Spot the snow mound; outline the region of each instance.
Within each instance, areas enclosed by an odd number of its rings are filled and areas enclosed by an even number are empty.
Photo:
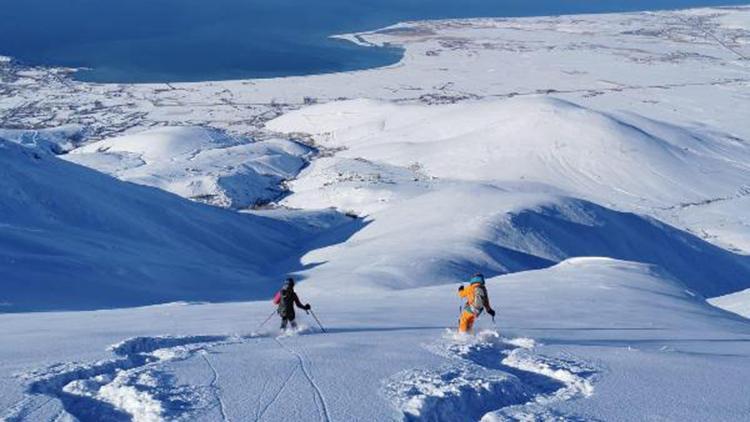
[[[283,193],[282,182],[293,177],[306,165],[307,159],[313,152],[310,148],[288,140],[272,139],[257,142],[247,138],[232,137],[218,130],[200,127],[165,127],[99,141],[77,148],[62,158],[110,174],[123,180],[159,188],[184,197],[223,207],[244,208],[265,203],[275,199]]]
[[[734,194],[750,181],[750,149],[728,137],[701,133],[628,114],[618,115],[606,114],[558,99],[538,97],[474,102],[437,106],[405,105],[369,100],[353,100],[313,106],[284,115],[268,123],[266,127],[279,132],[290,133],[305,132],[325,147],[346,149],[336,154],[342,158],[360,158],[402,167],[418,166],[429,176],[454,180],[477,181],[533,181],[564,189],[570,194],[606,204],[616,204],[630,208],[636,205],[670,206]]]
[[[369,216],[367,224],[346,242],[310,252],[303,258],[306,263],[326,263],[307,272],[316,281],[306,289],[329,289],[329,283],[340,283],[338,274],[347,274],[347,289],[387,288],[398,289],[463,281],[467,275],[479,271],[489,275],[543,268],[572,257],[606,257],[654,264],[662,267],[702,295],[713,296],[746,288],[750,283],[750,257],[733,254],[691,235],[647,217],[615,211],[584,200],[556,195],[525,192],[503,187],[470,183],[457,183],[399,202]],[[567,265],[583,265],[602,258],[571,261]]]
[[[297,259],[311,241],[327,228],[349,221],[330,211],[306,214],[303,219],[316,224],[297,224],[291,216],[285,221],[248,214],[241,214],[192,202],[160,190],[122,182],[109,176],[0,139],[0,278],[3,284],[3,311],[54,309],[75,309],[140,305],[181,300],[225,300],[243,298],[264,298],[271,294],[276,286],[265,282],[299,266]]]
[[[73,153],[116,152],[123,152],[137,154],[147,163],[163,161],[169,161],[181,155],[188,154],[194,154],[202,150],[220,147],[225,147],[238,144],[236,140],[217,130],[212,130],[199,127],[166,127],[143,131],[136,134],[126,135],[104,140],[86,145],[79,148]]]

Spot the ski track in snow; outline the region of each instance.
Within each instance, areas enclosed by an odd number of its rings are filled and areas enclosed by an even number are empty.
[[[274,393],[272,398],[263,407],[259,409],[257,416],[255,420],[256,422],[261,420],[270,407],[278,400],[286,388],[289,382],[292,377],[298,370],[298,366],[294,366],[282,383],[279,389]],[[267,385],[267,381],[264,381],[264,389],[259,396],[259,402],[262,397],[263,391],[265,391],[265,386]]]
[[[297,359],[299,368],[301,369],[305,377],[313,389],[317,400],[314,400],[316,406],[321,414],[321,419],[326,422],[331,421],[326,402],[321,390],[310,373],[301,354],[283,343],[280,339],[276,338],[274,340],[285,350],[291,354]]]
[[[426,369],[407,370],[395,375],[385,387],[385,393],[402,413],[404,421],[429,421],[452,420],[456,421],[571,420],[590,420],[572,415],[559,415],[545,406],[556,402],[590,396],[594,392],[591,380],[598,370],[571,357],[547,357],[532,353],[536,345],[533,340],[524,338],[509,339],[501,338],[495,331],[484,331],[475,338],[459,338],[449,332],[448,338],[426,346],[432,352],[447,358],[452,362],[436,370]]]
[[[247,336],[214,335],[210,336],[164,336],[131,338],[107,348],[118,358],[90,363],[60,363],[41,370],[20,374],[20,378],[27,381],[27,396],[6,412],[3,421],[33,420],[33,414],[56,399],[60,401],[64,410],[60,416],[70,415],[83,422],[103,420],[157,421],[167,419],[178,419],[188,413],[217,408],[223,421],[230,421],[219,387],[219,373],[208,357],[209,349],[221,346],[242,343],[262,336],[252,334]],[[534,353],[535,341],[525,338],[504,339],[493,331],[483,331],[477,337],[459,338],[451,333],[426,347],[432,352],[447,359],[448,363],[437,369],[417,369],[400,372],[386,381],[385,394],[402,413],[405,421],[469,420],[498,421],[523,420],[589,420],[572,415],[560,415],[547,407],[552,403],[590,396],[593,392],[592,379],[598,370],[571,357],[548,357]],[[254,421],[261,420],[283,393],[294,375],[300,371],[310,385],[315,406],[322,421],[331,422],[329,407],[324,394],[311,372],[305,357],[280,338],[271,337],[277,344],[294,358],[295,363],[279,387],[265,403],[262,396],[268,390],[266,385],[257,399]],[[159,372],[160,364],[188,359],[197,355],[205,361],[212,374],[208,386],[175,387],[164,383]],[[176,406],[168,400],[177,394],[182,400],[182,406]],[[201,394],[201,388],[211,392],[212,400]]]
[[[200,354],[202,358],[206,363],[212,372],[212,379],[210,383],[210,386],[214,391],[216,399],[219,405],[219,408],[223,421],[227,422],[229,419],[227,416],[226,407],[222,398],[221,393],[221,389],[218,384],[219,378],[218,372],[214,366],[210,361],[207,356],[207,350],[202,350]]]
[[[19,378],[27,381],[27,396],[6,414],[1,420],[8,421],[33,420],[33,414],[53,399],[59,399],[65,412],[81,421],[118,420],[153,421],[179,416],[181,412],[190,411],[189,404],[201,401],[201,397],[192,397],[195,392],[182,388],[174,388],[175,405],[162,401],[162,397],[172,398],[172,391],[164,391],[163,378],[158,375],[159,364],[188,359],[199,353],[213,372],[212,379],[208,388],[213,391],[223,420],[229,420],[218,388],[218,372],[205,355],[207,349],[219,346],[240,343],[259,336],[253,335],[244,337],[224,335],[206,336],[174,336],[136,337],[125,340],[108,348],[117,358],[90,363],[59,363],[41,370],[19,374]],[[44,403],[38,404],[38,397],[49,397]]]

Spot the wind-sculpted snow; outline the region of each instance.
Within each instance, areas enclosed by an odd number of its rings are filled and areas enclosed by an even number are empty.
[[[50,309],[74,309],[140,305],[181,300],[221,300],[269,297],[277,287],[263,282],[280,277],[286,272],[301,268],[298,257],[310,248],[347,238],[347,233],[357,229],[357,223],[333,212],[278,212],[272,218],[254,214],[242,214],[192,202],[160,190],[119,181],[103,174],[0,139],[0,249],[3,255],[0,265],[3,311]],[[336,238],[320,237],[327,229],[339,227]]]
[[[159,188],[184,197],[219,206],[235,208],[245,208],[269,202],[278,198],[283,192],[281,183],[297,174],[312,153],[310,148],[288,140],[278,139],[255,141],[241,137],[233,137],[219,131],[198,127],[169,127],[150,130],[91,143],[76,149],[61,158],[105,172],[123,180]]]

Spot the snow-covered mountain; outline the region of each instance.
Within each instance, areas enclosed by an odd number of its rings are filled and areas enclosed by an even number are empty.
[[[362,158],[401,167],[415,167],[433,178],[470,181],[527,181],[548,185],[572,195],[627,209],[667,207],[710,200],[715,197],[730,196],[749,187],[750,173],[750,151],[746,144],[725,134],[675,126],[632,114],[612,115],[550,97],[465,102],[439,106],[405,105],[367,100],[357,100],[327,103],[287,114],[266,124],[270,129],[290,133],[311,133],[322,146],[347,149],[336,155],[343,158]]]
[[[287,272],[301,268],[294,258],[304,253],[324,227],[346,224],[349,219],[330,212],[290,215],[288,221],[249,214],[242,214],[189,201],[161,190],[124,182],[90,169],[66,162],[43,152],[0,139],[0,249],[3,255],[0,272],[4,287],[1,295],[5,311],[94,308],[138,305],[179,300],[219,300],[264,298],[275,289],[267,282]]]
[[[149,130],[90,143],[72,151],[63,158],[115,176],[121,179],[162,189],[189,198],[224,207],[245,208],[274,201],[282,194],[280,185],[282,181],[293,178],[306,163],[312,151],[309,147],[284,139],[271,139],[257,142],[241,137],[233,137],[219,131],[198,127],[168,127]]]
[[[745,145],[715,134],[704,138],[689,130],[631,115],[620,119],[567,102],[543,97],[472,102],[441,106],[403,105],[365,100],[328,103],[292,112],[266,124],[272,130],[288,133],[308,133],[322,148],[339,149],[332,157],[315,161],[290,186],[293,192],[283,203],[293,206],[337,207],[342,210],[368,215],[371,223],[345,243],[312,253],[305,259],[330,262],[312,271],[322,280],[333,279],[328,272],[349,274],[362,286],[376,285],[398,288],[451,282],[476,269],[492,274],[539,268],[574,256],[604,256],[661,265],[699,293],[709,297],[735,291],[750,284],[750,258],[721,249],[687,232],[655,220],[663,210],[740,191],[750,178],[750,149]],[[620,212],[588,201],[643,214]],[[710,218],[694,230],[712,225]]]

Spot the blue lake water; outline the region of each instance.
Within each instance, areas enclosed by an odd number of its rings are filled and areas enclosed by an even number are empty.
[[[662,9],[744,3],[748,1],[678,0],[310,0],[0,0],[0,54],[10,56],[28,64],[90,68],[75,75],[80,80],[103,82],[154,82],[215,80],[312,74],[368,68],[390,64],[400,60],[401,50],[394,48],[367,48],[328,38],[333,34],[375,29],[404,20],[496,16],[528,16]]]

